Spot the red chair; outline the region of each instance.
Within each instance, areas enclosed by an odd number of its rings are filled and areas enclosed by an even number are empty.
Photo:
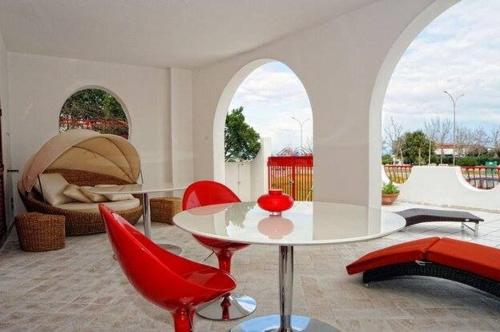
[[[99,208],[105,223],[109,239],[116,257],[129,281],[144,297],[153,303],[171,312],[174,322],[176,332],[188,332],[193,330],[193,318],[197,306],[211,301],[233,290],[236,285],[234,279],[226,273],[213,267],[195,262],[168,252],[155,244],[132,226],[127,221],[101,203]]]
[[[209,205],[241,202],[237,195],[224,185],[215,181],[203,180],[191,184],[186,190],[184,194],[182,204],[183,210]],[[236,294],[227,294],[202,307],[197,311],[198,315],[208,319],[217,320],[227,320],[238,319],[247,316],[256,310],[256,303],[254,299],[246,295]],[[219,264],[219,268],[227,273],[231,273],[231,259],[234,252],[247,247],[247,244],[238,243],[213,239],[195,235],[193,235],[198,242],[215,253],[218,259]]]

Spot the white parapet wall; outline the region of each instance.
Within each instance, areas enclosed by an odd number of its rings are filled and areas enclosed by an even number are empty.
[[[268,187],[267,164],[268,157],[271,155],[271,138],[261,138],[261,149],[255,158],[251,161],[239,162],[225,162],[225,184],[235,192],[239,196],[242,201],[254,201],[261,195],[266,192]]]
[[[500,212],[500,187],[488,190],[478,189],[469,184],[463,176],[460,167],[434,166],[414,166],[406,183],[399,185],[400,191],[399,201],[421,204],[468,209],[474,209]]]

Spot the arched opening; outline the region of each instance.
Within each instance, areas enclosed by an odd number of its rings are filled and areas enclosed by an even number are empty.
[[[214,178],[221,181],[238,183],[240,189],[243,178],[259,189],[252,188],[252,198],[271,187],[277,187],[301,200],[312,199],[312,151],[313,147],[312,128],[313,122],[311,108],[307,93],[302,83],[295,73],[284,63],[269,58],[252,62],[241,69],[231,80],[221,96],[214,122]],[[281,172],[276,174],[267,170],[268,158],[272,155],[275,160],[288,157],[287,163],[280,168]],[[232,166],[239,162],[236,171],[228,172],[228,167]],[[310,160],[310,162],[302,162],[301,157]],[[244,172],[251,174],[246,178]],[[243,136],[245,140],[241,145]]]
[[[382,153],[386,153],[383,177],[400,184],[402,200],[409,203],[422,203],[437,206],[453,206],[468,209],[486,209],[492,206],[493,194],[483,193],[482,189],[493,189],[500,181],[498,164],[500,160],[500,96],[498,92],[500,71],[496,60],[500,55],[500,30],[496,14],[500,9],[500,4],[495,1],[484,0],[478,1],[464,0],[450,8],[446,6],[441,8],[442,13],[423,29],[419,33],[403,51],[392,71],[383,102],[383,119],[381,131],[387,144],[379,150],[379,164]]]
[[[128,139],[129,135],[129,121],[125,109],[120,101],[111,93],[105,89],[92,87],[79,90],[71,95],[65,102],[62,107],[59,117],[59,127],[60,133],[69,129],[81,128],[94,130],[106,134],[113,134],[121,136]]]
[[[374,86],[370,102],[369,121],[369,127],[370,133],[369,138],[369,205],[373,207],[380,207],[381,203],[381,198],[382,177],[381,175],[383,170],[381,165],[382,147],[382,114],[384,101],[388,85],[395,69],[399,61],[411,43],[425,27],[429,25],[434,19],[458,2],[458,1],[442,1],[434,2],[430,5],[417,17],[412,22],[400,35],[387,54],[379,70]]]

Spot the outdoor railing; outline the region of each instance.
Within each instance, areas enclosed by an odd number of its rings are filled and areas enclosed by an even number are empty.
[[[384,169],[387,176],[392,182],[399,184],[404,183],[408,178],[411,172],[412,165],[384,165]]]
[[[462,173],[465,179],[472,185],[477,188],[482,189],[491,189],[495,187],[500,181],[500,167],[475,166],[462,166]]]
[[[270,189],[282,189],[283,192],[292,196],[295,200],[302,201],[311,201],[313,192],[313,159],[312,155],[308,155],[304,156],[273,156],[268,158],[268,180]]]
[[[473,186],[479,189],[493,189],[500,181],[500,167],[474,166],[461,166],[462,174],[466,181]],[[384,169],[387,176],[392,182],[399,184],[404,183],[408,178],[411,172],[412,165],[384,165]]]

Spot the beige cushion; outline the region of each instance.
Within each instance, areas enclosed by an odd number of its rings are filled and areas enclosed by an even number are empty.
[[[81,192],[89,199],[94,203],[105,202],[109,200],[103,195],[91,192],[89,189],[93,187],[90,186],[84,186],[80,187]]]
[[[86,196],[82,193],[79,186],[72,184],[68,184],[63,192],[64,195],[73,199],[74,201],[86,203],[92,203],[92,201]]]
[[[40,184],[37,178],[34,189],[43,195],[44,199],[51,205],[54,206],[67,203],[75,201],[69,197],[64,195],[63,192],[68,184],[68,183],[61,174],[57,173],[49,173],[47,174],[40,174],[40,181],[42,186],[40,189]]]
[[[74,203],[69,203],[58,205],[57,208],[81,212],[99,212],[98,207],[99,203],[86,203],[72,202]],[[115,202],[109,202],[103,203],[107,206],[114,211],[119,212],[125,210],[131,209],[140,206],[140,199],[134,198],[130,200],[119,201]]]
[[[133,199],[134,197],[133,195],[126,193],[119,193],[115,194],[102,194],[110,201],[119,201]],[[116,185],[104,184],[100,184],[102,185],[97,185],[94,187],[99,188],[116,187]]]

